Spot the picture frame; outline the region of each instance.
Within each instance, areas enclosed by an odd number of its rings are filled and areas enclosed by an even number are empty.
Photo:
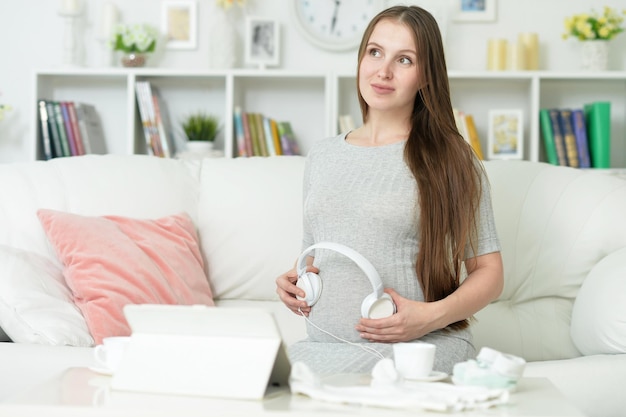
[[[274,19],[262,17],[248,16],[246,19],[245,42],[245,47],[244,60],[246,64],[259,66],[261,68],[265,68],[265,66],[275,66],[279,65],[280,57],[280,44],[279,21]]]
[[[488,159],[523,159],[524,138],[523,135],[523,111],[518,109],[506,109],[504,110],[490,110],[488,113],[488,150],[487,155]]]
[[[496,4],[497,0],[455,0],[456,8],[453,20],[456,22],[494,22],[496,19]]]
[[[162,0],[161,26],[161,30],[165,35],[165,45],[166,49],[197,49],[197,4],[195,0]]]

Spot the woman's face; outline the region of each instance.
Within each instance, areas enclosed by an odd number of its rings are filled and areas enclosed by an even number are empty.
[[[368,41],[365,52],[359,67],[359,86],[360,92],[369,107],[369,111],[401,111],[410,113],[413,109],[414,101],[420,87],[420,74],[418,68],[416,47],[411,31],[403,24],[393,20],[385,19],[377,23]]]

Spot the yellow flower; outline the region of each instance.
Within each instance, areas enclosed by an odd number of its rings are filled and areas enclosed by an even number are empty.
[[[564,40],[569,37],[573,37],[583,41],[596,39],[609,40],[625,30],[621,26],[624,21],[624,17],[622,15],[626,15],[626,9],[621,11],[621,16],[617,11],[607,6],[605,6],[601,15],[594,11],[590,14],[584,13],[565,18],[564,23],[565,32],[562,36]]]
[[[601,27],[598,33],[600,38],[607,38],[610,34],[610,28],[608,27]]]
[[[227,9],[235,5],[242,7],[246,4],[246,0],[215,0],[217,1],[217,5],[225,9]]]

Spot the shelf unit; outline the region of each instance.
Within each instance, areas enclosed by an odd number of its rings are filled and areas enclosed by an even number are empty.
[[[173,125],[177,128],[185,115],[200,110],[216,115],[224,123],[216,144],[228,159],[236,156],[232,110],[237,105],[245,111],[262,113],[277,120],[289,120],[304,153],[317,139],[336,134],[339,114],[350,114],[357,123],[361,118],[356,94],[357,88],[354,73],[348,73],[237,69],[221,71],[174,70],[153,68],[129,69],[122,68],[102,69],[70,69],[36,71],[34,75],[34,102],[39,99],[84,101],[95,105],[103,121],[108,148],[111,153],[129,154],[146,152],[134,92],[135,80],[148,80],[159,89]],[[451,71],[449,75],[453,106],[473,115],[482,144],[486,148],[488,111],[492,109],[522,109],[524,116],[524,160],[545,161],[539,122],[539,108],[581,107],[586,103],[594,101],[611,101],[612,148],[611,167],[626,168],[626,71],[597,73],[534,71],[512,72],[465,72]],[[34,160],[42,158],[36,109],[33,105],[33,144],[31,154]],[[182,137],[182,131],[178,130],[178,142]]]

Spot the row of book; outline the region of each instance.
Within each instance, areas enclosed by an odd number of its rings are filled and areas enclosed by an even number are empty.
[[[234,131],[237,148],[237,155],[240,157],[263,156],[296,155],[300,155],[300,151],[292,128],[290,122],[286,121],[279,122],[260,113],[242,111],[241,107],[237,106],[234,110]]]
[[[484,159],[482,147],[478,133],[475,124],[474,119],[472,115],[464,112],[457,108],[454,108],[453,111],[456,125],[459,132],[467,142],[471,145],[479,159]],[[348,132],[355,129],[355,124],[351,115],[347,114],[339,115],[338,119],[339,131],[343,133]]]
[[[552,108],[540,110],[540,124],[547,161],[551,164],[579,168],[610,168],[610,102],[594,102],[586,104],[581,108]]]
[[[90,104],[71,101],[59,101],[40,99],[38,103],[39,127],[43,157],[47,160],[58,157],[76,156],[93,153],[98,154],[107,154],[107,148],[103,130],[101,120],[94,106]]]
[[[480,160],[484,160],[484,156],[479,136],[474,121],[473,115],[464,112],[458,108],[454,108],[453,111],[456,125],[459,132],[463,137],[472,147],[476,155]]]
[[[135,94],[145,140],[147,153],[154,156],[171,158],[175,153],[174,140],[173,133],[167,110],[157,88],[148,81],[135,81]]]

